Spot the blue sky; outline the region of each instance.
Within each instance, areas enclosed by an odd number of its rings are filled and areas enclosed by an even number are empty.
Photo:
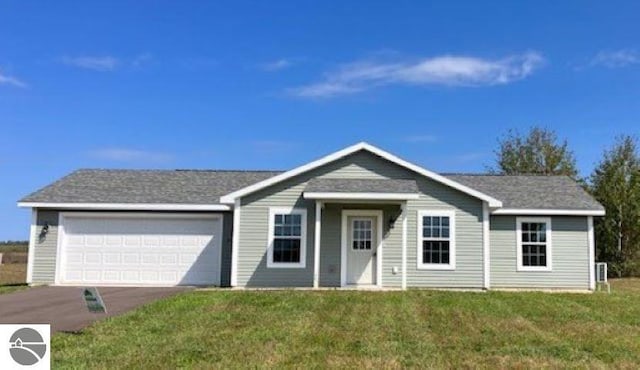
[[[230,2],[178,1],[40,2],[4,1],[0,4],[0,174],[0,239],[27,239],[29,213],[16,207],[17,199],[78,168],[154,168],[287,169],[363,139],[435,171],[482,172],[492,161],[497,137],[511,128],[524,130],[535,124],[551,127],[568,140],[576,155],[582,175],[587,175],[617,134],[640,134],[640,7],[639,3],[566,1],[558,2],[430,2],[282,1]]]

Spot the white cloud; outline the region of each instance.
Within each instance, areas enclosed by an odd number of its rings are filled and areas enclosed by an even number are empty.
[[[620,49],[622,50],[610,51],[601,51],[596,54],[592,59],[590,63],[591,66],[603,66],[609,68],[617,68],[624,67],[630,65],[636,64],[640,64],[640,52],[630,49]]]
[[[60,58],[61,62],[67,65],[97,71],[111,71],[117,68],[120,64],[120,60],[114,57],[110,56],[90,56],[68,57],[67,56]]]
[[[266,63],[265,63],[260,66],[262,70],[269,72],[273,72],[285,69],[290,67],[293,65],[293,61],[292,61],[288,59],[281,59]]]
[[[391,85],[414,85],[477,86],[487,86],[507,84],[526,78],[544,63],[544,59],[538,52],[528,52],[523,54],[509,56],[501,59],[484,59],[475,57],[446,55],[421,59],[416,61],[390,62],[361,61],[344,65],[333,71],[325,74],[325,78],[321,81],[300,87],[289,89],[289,93],[303,98],[324,98],[364,91],[378,86]]]
[[[0,71],[0,85],[8,85],[21,88],[25,88],[29,86],[26,83],[15,77],[5,74]]]
[[[100,159],[118,162],[146,162],[163,163],[170,162],[174,157],[165,153],[141,150],[124,148],[105,148],[96,150],[90,152],[90,156]]]

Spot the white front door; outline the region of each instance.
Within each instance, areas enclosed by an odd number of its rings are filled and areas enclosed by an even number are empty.
[[[367,285],[371,285],[375,284],[376,268],[376,263],[375,258],[378,244],[377,237],[377,216],[349,216],[347,222],[348,222],[347,253],[347,284]]]

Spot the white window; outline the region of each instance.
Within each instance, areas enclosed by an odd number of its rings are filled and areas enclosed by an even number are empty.
[[[551,219],[547,217],[541,217],[529,218],[519,217],[516,219],[517,249],[517,271],[551,271],[552,265],[551,223]]]
[[[455,269],[456,254],[455,235],[455,211],[443,210],[425,210],[418,211],[417,260],[417,269],[424,269],[451,270]]]
[[[269,213],[269,230],[267,267],[278,268],[304,268],[306,265],[306,245],[307,211],[304,209],[292,208],[270,208]]]
[[[372,219],[353,219],[352,224],[352,250],[371,250],[372,246]]]

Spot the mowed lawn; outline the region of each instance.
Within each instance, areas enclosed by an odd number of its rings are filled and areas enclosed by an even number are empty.
[[[636,368],[640,362],[640,279],[615,281],[612,294],[566,294],[498,292],[482,293],[410,290],[406,292],[304,291],[193,291],[151,304],[128,314],[98,323],[78,334],[55,334],[52,344],[53,366],[89,368],[262,367],[391,367],[483,368],[602,367]]]

